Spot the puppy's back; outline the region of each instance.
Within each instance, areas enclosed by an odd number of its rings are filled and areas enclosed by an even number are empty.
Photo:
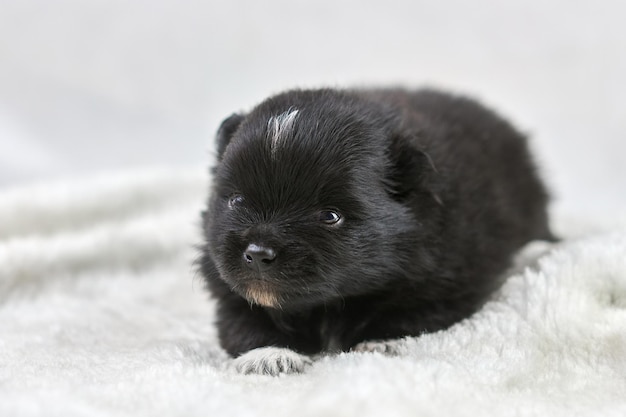
[[[433,90],[377,90],[361,93],[364,97],[384,103],[397,109],[402,119],[403,140],[427,154],[435,172],[429,185],[440,201],[443,225],[439,239],[446,241],[445,263],[457,274],[475,280],[477,276],[491,277],[505,268],[512,253],[526,242],[537,239],[554,240],[548,225],[547,207],[548,193],[541,180],[529,149],[527,138],[497,114],[474,100]],[[419,206],[419,200],[410,203]]]

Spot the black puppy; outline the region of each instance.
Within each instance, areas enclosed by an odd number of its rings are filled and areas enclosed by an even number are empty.
[[[525,137],[497,115],[472,100],[429,90],[321,90],[294,90],[269,98],[246,115],[234,114],[223,122],[217,135],[218,162],[213,172],[213,188],[203,220],[206,241],[201,262],[202,272],[218,304],[217,321],[221,346],[235,358],[239,371],[272,373],[300,371],[308,359],[303,355],[329,351],[392,349],[390,340],[444,329],[475,312],[500,283],[498,276],[508,267],[513,253],[531,239],[551,239],[546,213],[547,195],[530,156]]]

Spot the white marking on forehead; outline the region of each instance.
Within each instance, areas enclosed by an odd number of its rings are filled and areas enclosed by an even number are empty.
[[[280,143],[293,128],[293,126],[299,112],[299,109],[290,108],[289,110],[276,116],[272,116],[268,121],[268,137],[270,140],[270,147],[272,156],[273,158]]]

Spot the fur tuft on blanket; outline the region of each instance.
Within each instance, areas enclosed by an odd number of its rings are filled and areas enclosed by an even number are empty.
[[[390,357],[374,353],[347,353],[319,358],[302,374],[276,377],[238,375],[219,346],[212,323],[214,307],[192,265],[199,240],[199,215],[209,182],[204,172],[169,172],[164,171],[85,180],[79,183],[21,188],[0,192],[0,416],[175,416],[507,416],[626,416],[626,229],[615,226],[608,232],[583,233],[577,223],[556,217],[564,242],[554,245],[534,241],[521,252],[504,286],[480,312],[446,331],[404,340],[401,355]]]

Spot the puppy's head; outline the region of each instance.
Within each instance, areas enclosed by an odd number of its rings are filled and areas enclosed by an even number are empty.
[[[271,308],[294,309],[304,305],[320,304],[344,297],[365,294],[382,288],[404,271],[413,260],[413,238],[419,226],[413,213],[399,196],[399,180],[412,163],[404,151],[394,150],[394,130],[397,123],[393,112],[358,97],[330,90],[294,91],[268,99],[246,115],[234,115],[223,122],[217,137],[218,162],[214,170],[214,187],[204,219],[208,253],[216,267],[216,274],[236,292],[252,303]]]

